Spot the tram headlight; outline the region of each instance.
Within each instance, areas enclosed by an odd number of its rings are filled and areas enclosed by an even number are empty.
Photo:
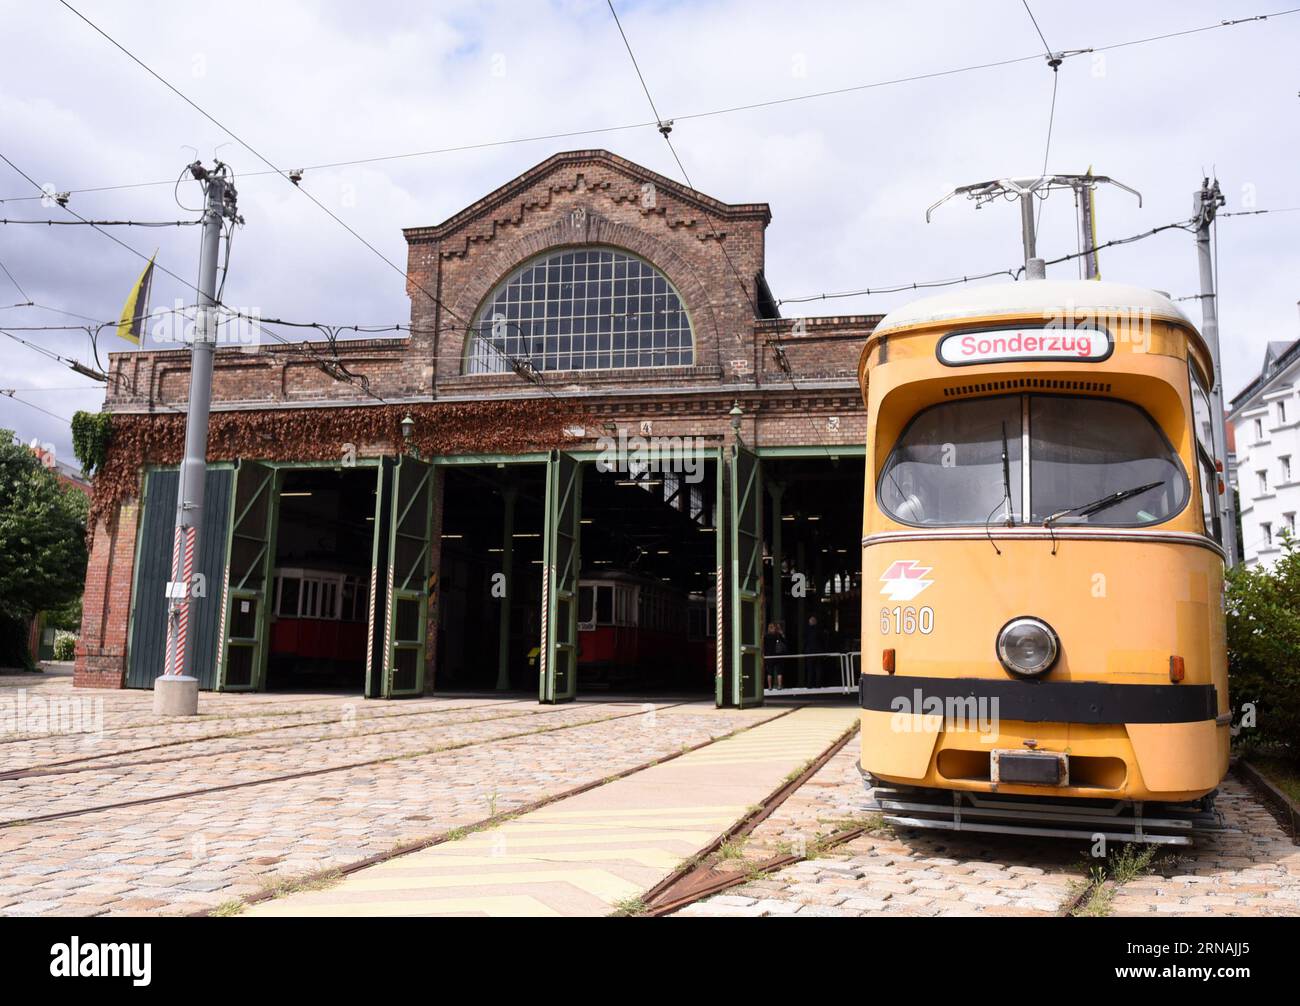
[[[996,644],[997,655],[1004,668],[1014,674],[1033,677],[1045,673],[1056,661],[1059,651],[1059,643],[1057,635],[1047,623],[1037,618],[1024,616],[1012,619],[998,633]]]

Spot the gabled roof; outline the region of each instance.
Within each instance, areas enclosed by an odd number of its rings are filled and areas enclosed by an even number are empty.
[[[1300,358],[1300,339],[1292,342],[1271,340],[1267,345],[1259,375],[1231,400],[1230,407],[1233,412],[1242,408],[1245,402],[1266,385],[1273,375],[1285,369]]]
[[[760,217],[766,225],[772,217],[768,203],[728,204],[714,198],[603,149],[563,151],[546,159],[437,225],[405,228],[403,232],[407,239],[440,239],[476,217],[490,212],[514,199],[522,192],[542,178],[564,166],[599,163],[639,183],[649,182],[681,201],[717,216],[728,218],[745,218]]]

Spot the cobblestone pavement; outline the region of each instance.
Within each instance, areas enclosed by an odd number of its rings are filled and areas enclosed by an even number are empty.
[[[728,850],[718,867],[745,870],[777,856],[812,852],[814,856],[682,909],[677,916],[963,916],[1054,916],[1068,908],[1083,885],[1088,864],[1077,844],[1002,837],[877,830],[818,855],[817,838],[872,821],[863,813],[864,793],[857,767],[858,745],[853,740],[742,843]],[[1219,804],[1228,826],[1241,832],[1203,840],[1179,858],[1157,853],[1154,872],[1119,887],[1109,905],[1110,914],[1300,914],[1300,850],[1284,833],[1269,812],[1244,785],[1231,776],[1222,787]]]
[[[1216,807],[1224,814],[1225,822],[1239,833],[1227,833],[1200,841],[1193,849],[1158,858],[1153,873],[1119,887],[1110,904],[1111,915],[1165,915],[1300,916],[1300,850],[1247,785],[1231,775],[1221,787]]]
[[[73,692],[68,677],[0,677],[0,704],[24,692],[26,699],[102,700],[105,751],[76,737],[0,738],[0,821],[71,811],[71,817],[0,827],[0,915],[179,914],[209,909],[305,874],[339,868],[599,780],[779,715],[784,709],[716,711],[711,702],[671,703],[586,702],[543,708],[530,701],[442,698],[371,704],[338,696],[202,695],[199,721],[156,721],[151,715],[151,692]],[[8,779],[3,773],[96,754],[111,756]],[[328,770],[306,777],[280,778],[313,769]],[[142,798],[158,802],[106,807]],[[235,783],[238,788],[192,794]],[[146,753],[126,750],[164,744]]]
[[[0,676],[0,915],[180,914],[207,910],[309,874],[341,868],[595,782],[782,714],[786,708],[716,711],[708,700],[683,704],[604,701],[540,708],[531,698],[445,697],[386,703],[328,694],[201,696],[202,715],[189,719],[155,719],[150,692],[74,691],[66,674]],[[748,870],[777,856],[812,852],[812,857],[690,906],[677,915],[1056,915],[1070,904],[1088,869],[1081,849],[1071,843],[876,830],[821,853],[818,838],[865,823],[856,741],[852,741],[745,840],[724,848],[718,868]],[[1200,840],[1191,850],[1158,853],[1149,871],[1113,891],[1105,910],[1114,915],[1300,915],[1300,850],[1250,789],[1231,776],[1221,788],[1219,805],[1232,832]]]

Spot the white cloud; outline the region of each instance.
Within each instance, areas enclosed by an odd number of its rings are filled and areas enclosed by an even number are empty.
[[[691,4],[624,0],[619,11],[662,116],[678,118],[672,137],[695,184],[718,199],[771,203],[767,273],[777,297],[890,284],[1015,266],[1020,258],[1015,207],[947,204],[927,227],[923,209],[954,185],[1041,168],[1052,74],[1040,60],[713,117],[685,119],[691,113],[1034,54],[1041,45],[1020,3],[800,4],[730,0]],[[546,3],[228,3],[215,27],[182,4],[82,1],[86,14],[281,168],[647,121],[651,113],[604,3],[591,0]],[[1068,60],[1061,69],[1050,169],[1108,173],[1144,192],[1144,208],[1113,190],[1101,196],[1100,236],[1115,238],[1188,216],[1201,171],[1217,170],[1234,210],[1251,191],[1259,208],[1300,205],[1293,67],[1300,16],[1215,31]],[[37,179],[65,189],[175,178],[196,146],[206,161],[229,138],[60,6],[0,0],[9,45],[0,74],[0,150]],[[236,238],[226,300],[279,317],[388,324],[409,315],[402,279],[302,196],[236,143],[219,151],[236,169],[246,226]],[[401,227],[436,223],[557,150],[601,145],[673,178],[680,173],[656,131],[646,128],[308,172],[303,185],[394,262],[405,262]],[[1225,219],[1219,226],[1224,360],[1229,392],[1250,380],[1268,340],[1295,338],[1300,214]],[[101,318],[115,317],[141,263],[100,235],[81,228],[0,227],[0,257],[37,302]],[[1034,10],[1052,47],[1075,50],[1258,13],[1254,0],[1147,5],[1036,0]],[[1103,254],[1104,275],[1185,295],[1198,290],[1191,237],[1172,232]],[[172,220],[184,215],[163,185],[74,196],[77,211],[90,216]],[[10,340],[0,339],[0,385],[62,387],[82,380]],[[198,234],[187,229],[114,232],[186,278],[195,272]],[[1050,257],[1075,250],[1073,206],[1062,197],[1044,207],[1041,250]],[[68,448],[67,431],[40,413],[0,397],[0,423]],[[789,312],[871,314],[909,299],[903,294],[809,305]],[[40,392],[39,404],[65,416],[99,401],[94,387],[85,392]],[[89,359],[85,334],[41,333],[43,345]],[[0,325],[37,325],[69,320],[47,311],[4,309]],[[0,198],[28,194],[24,180],[0,165]],[[0,217],[49,216],[36,202],[0,204]],[[186,286],[159,275],[154,303],[170,304]],[[0,275],[0,306],[20,299]]]

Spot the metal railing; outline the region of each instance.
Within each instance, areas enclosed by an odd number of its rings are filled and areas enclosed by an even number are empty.
[[[796,687],[768,688],[763,692],[767,696],[779,696],[817,694],[852,694],[858,691],[858,681],[861,675],[861,651],[842,652],[769,655],[763,657],[765,676],[775,677],[776,668],[767,668],[769,663],[780,661],[800,661],[817,660],[822,661],[821,670],[825,670],[830,660],[835,660],[838,668],[839,683],[812,687]]]

